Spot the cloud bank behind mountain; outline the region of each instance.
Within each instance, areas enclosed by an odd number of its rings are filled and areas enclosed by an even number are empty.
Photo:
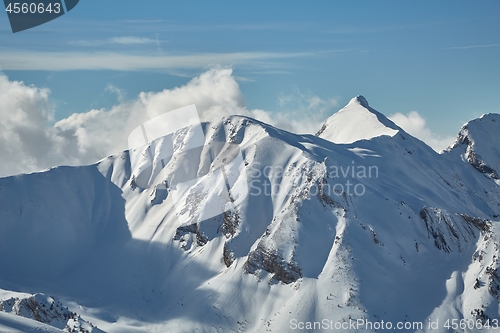
[[[116,105],[109,109],[95,109],[82,113],[76,113],[64,119],[54,122],[56,109],[50,98],[50,89],[26,85],[22,82],[10,81],[6,75],[0,74],[0,176],[34,172],[58,165],[72,165],[89,164],[109,155],[127,149],[127,137],[131,130],[145,121],[165,112],[195,103],[202,121],[212,120],[233,114],[249,116],[283,129],[298,133],[315,133],[326,118],[335,112],[339,105],[335,98],[323,99],[311,93],[303,93],[297,90],[292,94],[280,96],[278,100],[279,108],[287,111],[280,112],[246,108],[244,103],[242,93],[235,77],[230,68],[214,68],[203,73],[182,86],[157,92],[142,92],[136,98],[129,100],[119,97]],[[443,139],[431,132],[422,117],[415,111],[407,115],[397,113],[390,118],[411,134],[421,139],[437,150],[443,149],[453,141],[449,138]]]

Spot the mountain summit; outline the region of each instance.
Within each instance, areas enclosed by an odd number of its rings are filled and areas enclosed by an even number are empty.
[[[500,136],[497,134],[500,133],[500,114],[485,114],[478,118],[467,123],[462,127],[458,135],[457,139],[448,151],[457,151],[479,171],[488,175],[500,181]]]
[[[393,137],[401,129],[381,113],[370,107],[367,100],[362,95],[355,97],[343,108],[326,120],[316,135],[327,140],[337,143],[352,143],[359,140],[368,140],[372,138],[384,135]]]

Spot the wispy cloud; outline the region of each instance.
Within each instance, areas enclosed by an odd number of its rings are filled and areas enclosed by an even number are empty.
[[[236,81],[241,82],[256,82],[256,80],[248,78],[241,76],[233,76]]]
[[[163,22],[167,22],[166,20],[154,19],[139,19],[135,20],[125,20],[126,23],[131,23],[144,24],[159,23]]]
[[[142,55],[105,52],[90,53],[86,52],[13,52],[7,51],[0,53],[0,70],[41,70],[54,71],[77,70],[112,70],[129,71],[155,69],[177,69],[200,68],[216,65],[227,66],[241,64],[252,64],[256,66],[266,65],[273,67],[272,62],[278,66],[278,60],[309,56],[314,55],[309,53],[281,53],[259,52],[213,53],[203,53],[172,55]]]
[[[126,97],[126,92],[123,90],[111,84],[108,84],[105,90],[110,93],[114,94],[117,96],[117,100],[121,103],[122,103],[125,101]]]
[[[396,31],[408,30],[419,29],[436,26],[442,24],[442,22],[421,22],[419,23],[400,24],[390,25],[361,25],[339,26],[335,28],[323,31],[323,33],[338,35],[368,34],[389,32]]]
[[[187,78],[192,78],[196,76],[195,74],[189,74],[189,73],[172,70],[168,70],[164,72],[166,73],[166,74],[178,77]]]
[[[468,49],[483,48],[500,47],[500,44],[486,44],[482,45],[476,45],[462,46],[450,47],[444,49]]]
[[[157,39],[153,39],[144,37],[128,36],[124,36],[120,37],[115,37],[103,40],[82,40],[70,41],[69,44],[77,46],[90,47],[94,47],[113,44],[130,45],[158,44],[167,41],[162,41]]]
[[[251,31],[293,31],[310,30],[314,28],[314,25],[300,22],[261,22],[257,23],[251,22],[245,22],[230,24],[182,24],[182,22],[170,21],[166,21],[161,26],[164,31],[206,32],[207,31],[228,31],[232,30]],[[145,23],[163,23],[160,21],[151,21]]]
[[[269,70],[267,71],[255,71],[251,72],[251,74],[262,75],[285,75],[292,74],[292,72],[283,70]]]
[[[157,39],[153,39],[142,37],[127,36],[123,37],[115,37],[110,39],[110,42],[116,44],[123,44],[127,45],[134,44],[144,44],[157,43],[158,41]]]

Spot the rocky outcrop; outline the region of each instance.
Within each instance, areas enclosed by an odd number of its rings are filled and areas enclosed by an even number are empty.
[[[246,273],[257,275],[259,270],[264,270],[275,275],[271,279],[287,284],[294,282],[302,277],[301,268],[293,261],[287,261],[282,258],[277,251],[266,250],[260,243],[256,250],[252,251],[249,255],[244,267]]]
[[[433,238],[435,246],[439,249],[449,253],[456,249],[460,252],[463,250],[465,243],[469,243],[476,239],[478,231],[485,233],[489,232],[492,221],[469,216],[465,214],[460,214],[452,213],[435,208],[423,207],[419,213],[420,217],[424,222],[428,232],[428,236]]]
[[[495,179],[500,179],[497,173],[483,161],[482,157],[475,152],[472,141],[470,141],[466,131],[461,130],[457,139],[458,143],[467,146],[465,156],[467,160],[475,168],[480,172],[486,174]]]
[[[104,332],[83,319],[76,313],[63,306],[60,302],[56,301],[51,297],[43,294],[38,293],[29,297],[23,298],[12,298],[0,301],[0,311],[6,312],[20,316],[53,326],[62,329],[66,332],[85,333],[97,333]]]
[[[193,242],[200,246],[204,246],[208,240],[199,229],[199,224],[191,224],[183,226],[177,228],[176,233],[173,240],[181,242],[181,247],[186,251],[190,249]]]

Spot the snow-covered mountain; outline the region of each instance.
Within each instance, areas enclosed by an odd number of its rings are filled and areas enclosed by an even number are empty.
[[[368,105],[361,95],[327,120],[316,135],[295,135],[246,117],[234,116],[202,126],[212,158],[207,163],[205,150],[200,150],[196,165],[180,148],[189,144],[191,127],[174,133],[172,139],[177,145],[168,161],[155,156],[152,168],[164,168],[146,190],[135,185],[129,151],[108,157],[93,166],[59,167],[40,173],[0,178],[0,299],[25,298],[37,293],[51,295],[72,312],[106,332],[273,332],[335,330],[349,332],[374,331],[376,327],[352,326],[352,322],[404,324],[413,331],[438,332],[452,331],[444,326],[448,319],[473,319],[475,327],[466,331],[494,331],[494,321],[499,319],[500,273],[500,206],[499,153],[500,114],[489,114],[465,124],[452,147],[440,154],[410,135]],[[200,212],[224,192],[209,191],[203,180],[213,168],[234,157],[233,147],[238,146],[243,159],[233,184],[247,183],[248,193],[233,193],[226,199],[233,206],[224,213],[198,223]],[[199,176],[181,202],[175,201],[166,186],[186,173],[186,167]],[[0,313],[0,328],[16,326],[11,314]],[[476,329],[478,324],[490,324],[490,328]]]

